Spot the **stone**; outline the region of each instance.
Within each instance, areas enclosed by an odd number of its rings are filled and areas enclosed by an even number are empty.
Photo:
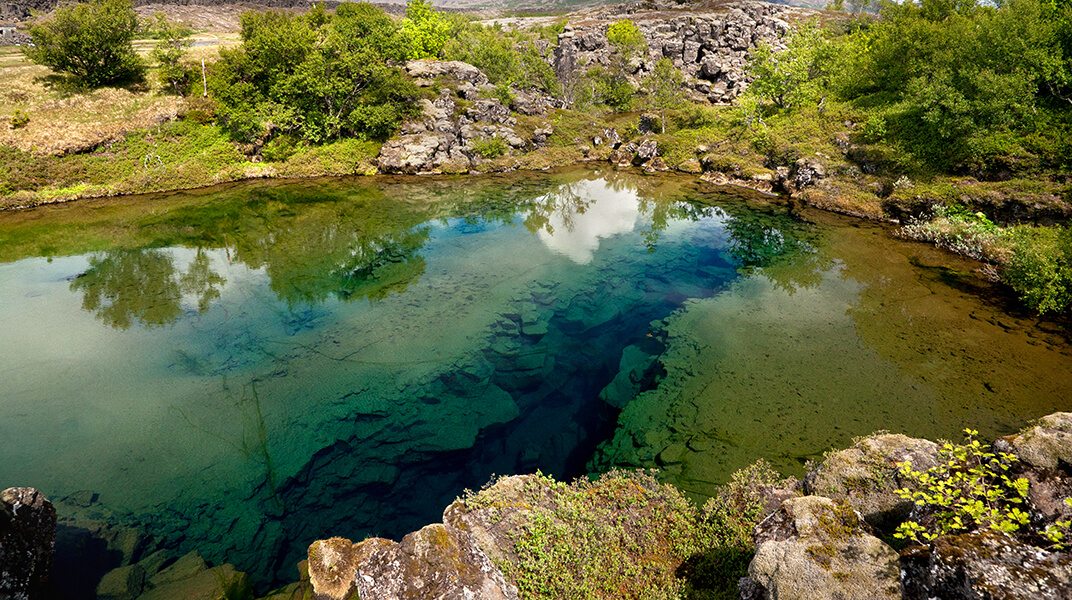
[[[189,577],[171,581],[153,588],[140,595],[137,600],[219,600],[223,598],[240,598],[252,596],[250,583],[245,573],[237,571],[231,564],[225,564],[220,566],[198,572]]]
[[[655,158],[658,153],[658,145],[656,141],[651,139],[644,139],[637,147],[633,161],[634,164],[643,164]]]
[[[13,487],[0,492],[0,571],[0,598],[15,600],[24,600],[41,597],[49,580],[55,554],[56,524],[56,513],[52,504],[37,489],[26,487]]]
[[[763,588],[772,600],[860,600],[897,599],[901,598],[898,555],[893,549],[869,533],[866,525],[848,505],[817,496],[806,496],[785,500],[780,508],[757,526],[755,536],[757,546],[755,556],[748,568],[749,578],[758,586]]]
[[[795,162],[790,170],[790,178],[795,189],[799,190],[817,183],[826,176],[825,169],[822,164],[814,159],[801,158]]]
[[[622,140],[618,132],[613,128],[604,128],[602,137],[606,140],[606,143],[613,149],[617,149],[622,145]]]
[[[847,502],[873,527],[884,532],[891,532],[908,517],[914,505],[910,500],[903,499],[893,491],[914,484],[900,474],[899,464],[910,461],[915,471],[924,471],[939,464],[938,445],[928,440],[913,438],[898,434],[879,434],[858,440],[853,447],[826,455],[817,467],[808,472],[804,480],[805,494],[820,495]]]
[[[642,165],[643,170],[645,173],[652,174],[658,172],[664,172],[670,170],[663,159],[660,157],[655,157]]]
[[[546,98],[537,93],[528,92],[519,90],[513,93],[511,104],[511,108],[518,113],[529,116],[546,114],[549,104]]]
[[[640,115],[638,122],[638,132],[642,134],[654,133],[658,130],[659,120],[659,116],[651,113],[645,113]]]
[[[154,587],[158,587],[166,585],[172,582],[190,578],[208,569],[207,565],[199,552],[195,550],[187,554],[180,558],[173,564],[167,568],[160,571],[149,579],[150,586]]]
[[[159,550],[143,558],[137,563],[144,571],[147,578],[151,578],[161,571],[163,567],[170,558],[170,553],[166,550]]]
[[[461,82],[466,82],[478,86],[488,84],[488,79],[481,71],[474,66],[460,61],[446,61],[430,59],[423,59],[419,60],[412,60],[406,63],[405,68],[407,74],[416,79],[419,86],[425,87],[431,85],[434,80],[439,77],[446,77]]]
[[[511,600],[517,600],[517,590],[477,545],[473,537],[468,533],[443,524],[433,524],[407,535],[398,543],[380,538],[372,538],[355,545],[342,538],[333,538],[326,543],[317,541],[310,548],[310,578],[316,598],[320,600],[346,600],[354,589],[361,600],[397,600],[412,598]]]
[[[355,587],[355,574],[358,568],[357,555],[354,544],[345,538],[335,537],[326,540],[315,541],[308,549],[308,565],[310,581],[318,597],[342,600],[350,597]]]
[[[995,443],[995,449],[1015,454],[1024,462],[1036,468],[1056,468],[1060,463],[1072,467],[1072,413],[1063,412],[1051,414],[1040,419],[1037,425],[1020,434],[1004,438]]]
[[[997,531],[983,530],[961,535],[939,537],[930,547],[914,546],[904,552],[901,559],[904,587],[904,600],[928,600],[935,597],[944,600],[973,600],[982,598],[1009,600],[1058,600],[1072,598],[1072,556],[1064,552],[1054,552],[1024,544]]]
[[[132,600],[141,594],[145,586],[146,578],[145,570],[140,566],[136,564],[121,567],[106,573],[96,588],[96,600]]]

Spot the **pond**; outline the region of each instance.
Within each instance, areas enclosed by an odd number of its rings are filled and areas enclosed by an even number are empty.
[[[588,169],[482,178],[318,180],[243,184],[150,197],[107,199],[0,214],[0,487],[29,484],[58,500],[94,495],[112,517],[143,526],[180,552],[197,548],[212,562],[233,562],[262,588],[296,579],[294,567],[311,541],[333,535],[395,537],[434,521],[453,498],[496,475],[536,471],[569,478],[618,467],[659,467],[663,478],[702,498],[737,469],[764,457],[785,473],[800,475],[805,461],[877,429],[956,439],[968,424],[989,438],[1015,431],[1032,418],[1072,406],[1072,351],[1065,326],[1020,314],[965,261],[893,237],[888,227],[805,210],[684,178]]]

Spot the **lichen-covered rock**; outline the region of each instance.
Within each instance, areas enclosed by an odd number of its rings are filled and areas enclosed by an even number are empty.
[[[1061,462],[1072,467],[1072,413],[1063,412],[1049,415],[1040,419],[1037,425],[1020,434],[999,440],[994,447],[999,450],[1013,453],[1026,463],[1038,468],[1056,468]]]
[[[0,495],[0,599],[23,600],[40,597],[48,581],[53,563],[56,532],[56,512],[52,505],[40,492],[33,488],[22,487],[5,489]]]
[[[578,70],[578,65],[607,65],[611,63],[613,47],[606,43],[606,32],[612,23],[626,15],[644,37],[647,52],[630,63],[628,79],[635,85],[640,85],[661,58],[669,59],[684,75],[686,89],[694,99],[720,103],[730,102],[746,88],[749,79],[746,72],[749,51],[761,40],[778,49],[784,48],[783,35],[790,28],[786,20],[815,14],[808,10],[758,2],[720,3],[716,6],[692,3],[683,5],[663,0],[650,0],[642,5],[624,4],[595,7],[578,11],[558,39],[553,58],[553,66],[561,79]]]
[[[470,64],[454,61],[419,60],[407,62],[407,71],[418,80],[418,84],[429,85],[436,77],[446,77],[448,85],[435,100],[421,99],[421,116],[402,125],[397,136],[387,141],[381,148],[377,163],[381,172],[394,174],[443,173],[464,173],[484,163],[483,157],[476,151],[477,143],[494,138],[502,139],[508,147],[507,152],[525,150],[530,144],[512,128],[518,123],[509,108],[496,99],[480,98],[481,89],[491,89],[484,74]],[[535,93],[521,91],[515,106],[525,114],[539,114],[546,111],[549,100]],[[533,148],[545,145],[552,128],[548,126],[537,128],[532,141]],[[462,111],[459,107],[456,96],[468,99],[472,103]]]
[[[900,474],[898,464],[910,461],[914,470],[922,471],[938,465],[938,445],[930,441],[909,437],[899,434],[879,434],[858,440],[853,447],[828,454],[819,465],[808,473],[804,480],[805,493],[846,501],[872,526],[883,531],[891,531],[910,514],[913,503],[900,497],[893,491],[912,484]]]
[[[945,600],[1058,600],[1072,598],[1072,554],[1053,552],[1021,543],[999,532],[985,530],[962,535],[939,537],[930,548],[918,546],[907,549],[902,558],[904,600],[928,600],[934,598]]]
[[[479,69],[470,64],[458,61],[447,61],[431,59],[422,59],[408,61],[405,66],[406,73],[417,80],[418,86],[430,86],[436,78],[444,77],[458,81],[463,81],[478,86],[488,84],[488,79]]]
[[[640,165],[652,160],[658,155],[658,144],[655,140],[649,139],[645,139],[637,146],[633,160],[634,165]]]
[[[310,546],[310,577],[316,597],[320,600],[346,600],[354,589],[361,600],[396,600],[416,598],[433,598],[445,600],[466,600],[478,598],[489,600],[517,600],[517,589],[506,580],[502,573],[480,549],[471,534],[443,524],[433,524],[407,535],[398,543],[380,538],[372,538],[354,546],[340,537]]]
[[[778,510],[756,528],[756,553],[748,569],[750,579],[765,591],[771,600],[871,600],[900,598],[898,554],[882,541],[868,533],[867,526],[848,505],[817,496],[787,499]],[[760,593],[753,590],[753,597],[764,597]],[[751,585],[745,582],[742,589]]]

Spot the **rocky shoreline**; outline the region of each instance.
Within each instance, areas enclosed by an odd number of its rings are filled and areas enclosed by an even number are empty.
[[[992,446],[1008,464],[1008,477],[1028,481],[1021,505],[1026,525],[1013,532],[973,526],[919,545],[900,542],[893,534],[901,522],[933,518],[933,509],[904,498],[897,489],[922,489],[901,467],[907,462],[920,472],[949,461],[952,445],[881,432],[857,440],[851,448],[826,453],[801,480],[761,478],[762,464],[739,472],[715,500],[742,514],[752,511],[754,552],[745,579],[717,584],[738,586],[740,600],[927,598],[1061,599],[1072,595],[1072,554],[1040,534],[1072,518],[1072,507],[1063,500],[1072,496],[1072,413],[1054,413],[1018,434],[998,439]],[[398,542],[374,537],[356,544],[340,537],[314,542],[296,574],[299,580],[263,597],[277,600],[314,597],[320,599],[472,598],[507,599],[533,597],[534,565],[548,569],[540,552],[579,560],[552,539],[612,555],[589,554],[585,560],[644,565],[643,570],[601,571],[622,594],[634,586],[693,586],[679,589],[699,590],[720,574],[703,573],[703,531],[727,526],[708,505],[701,511],[675,490],[643,472],[615,472],[594,481],[567,485],[537,474],[501,477],[453,502],[443,513],[443,521],[408,534]],[[61,518],[58,534],[55,507],[33,488],[9,488],[0,495],[0,561],[4,566],[0,591],[8,599],[48,598],[73,567],[61,558],[73,545],[119,555],[122,564],[92,581],[98,600],[254,598],[247,577],[229,564],[210,567],[196,551],[177,557],[156,548],[151,539],[104,523],[77,543]],[[577,565],[564,581],[581,589],[594,576]]]

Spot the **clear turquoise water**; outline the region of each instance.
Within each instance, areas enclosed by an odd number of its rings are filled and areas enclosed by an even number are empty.
[[[954,437],[966,421],[996,435],[1064,405],[1072,388],[1069,352],[1062,327],[1004,313],[963,263],[893,239],[880,227],[804,214],[674,177],[649,178],[614,172],[574,171],[485,179],[340,180],[244,185],[150,198],[91,201],[0,216],[0,486],[33,485],[57,499],[86,489],[99,495],[100,504],[185,549],[250,572],[260,587],[291,580],[309,542],[331,535],[396,537],[433,520],[454,497],[496,475],[541,470],[564,478],[618,466],[656,466],[671,481],[702,495],[731,471],[764,456],[791,473],[809,456],[881,427],[918,435]]]

